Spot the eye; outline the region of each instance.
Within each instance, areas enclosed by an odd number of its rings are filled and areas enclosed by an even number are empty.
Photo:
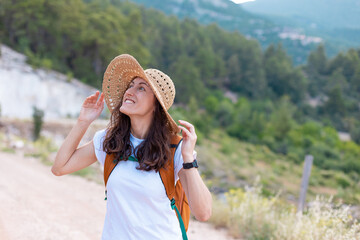
[[[145,88],[143,87],[139,87],[139,89],[143,91],[144,90],[145,92]]]

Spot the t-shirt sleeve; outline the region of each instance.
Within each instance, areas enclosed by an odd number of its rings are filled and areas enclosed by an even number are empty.
[[[96,154],[97,159],[100,163],[103,167],[104,165],[104,164],[106,156],[106,152],[104,152],[103,147],[103,142],[105,138],[106,133],[106,129],[102,129],[104,130],[97,131],[94,136],[93,138],[93,142],[95,151],[95,156]]]
[[[176,150],[174,158],[174,165],[175,183],[176,183],[179,178],[178,176],[178,172],[183,168],[183,159],[181,149],[182,145],[182,141],[181,141]],[[194,159],[196,159],[197,155],[197,153],[194,149],[193,154]]]

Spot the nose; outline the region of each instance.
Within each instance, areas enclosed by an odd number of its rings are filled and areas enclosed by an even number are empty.
[[[132,89],[134,88],[128,88],[125,92],[125,94],[123,95],[128,96],[133,96],[134,94]]]

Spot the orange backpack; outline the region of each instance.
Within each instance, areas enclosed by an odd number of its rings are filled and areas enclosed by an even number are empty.
[[[174,158],[175,152],[178,146],[182,140],[182,136],[174,135],[171,140],[171,159],[167,162],[165,167],[161,168],[159,172],[166,191],[166,193],[170,201],[172,209],[175,209],[180,225],[182,232],[183,239],[187,239],[186,232],[188,228],[190,217],[190,209],[187,198],[184,191],[180,181],[177,181],[175,186],[174,165]],[[114,154],[107,154],[106,157],[104,167],[104,182],[106,187],[107,182],[110,175],[117,163]],[[180,218],[178,217],[180,213]],[[106,189],[105,192],[106,195]]]

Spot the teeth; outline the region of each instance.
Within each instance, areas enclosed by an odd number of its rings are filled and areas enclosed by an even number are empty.
[[[127,100],[124,102],[129,103],[135,103],[131,100]]]

